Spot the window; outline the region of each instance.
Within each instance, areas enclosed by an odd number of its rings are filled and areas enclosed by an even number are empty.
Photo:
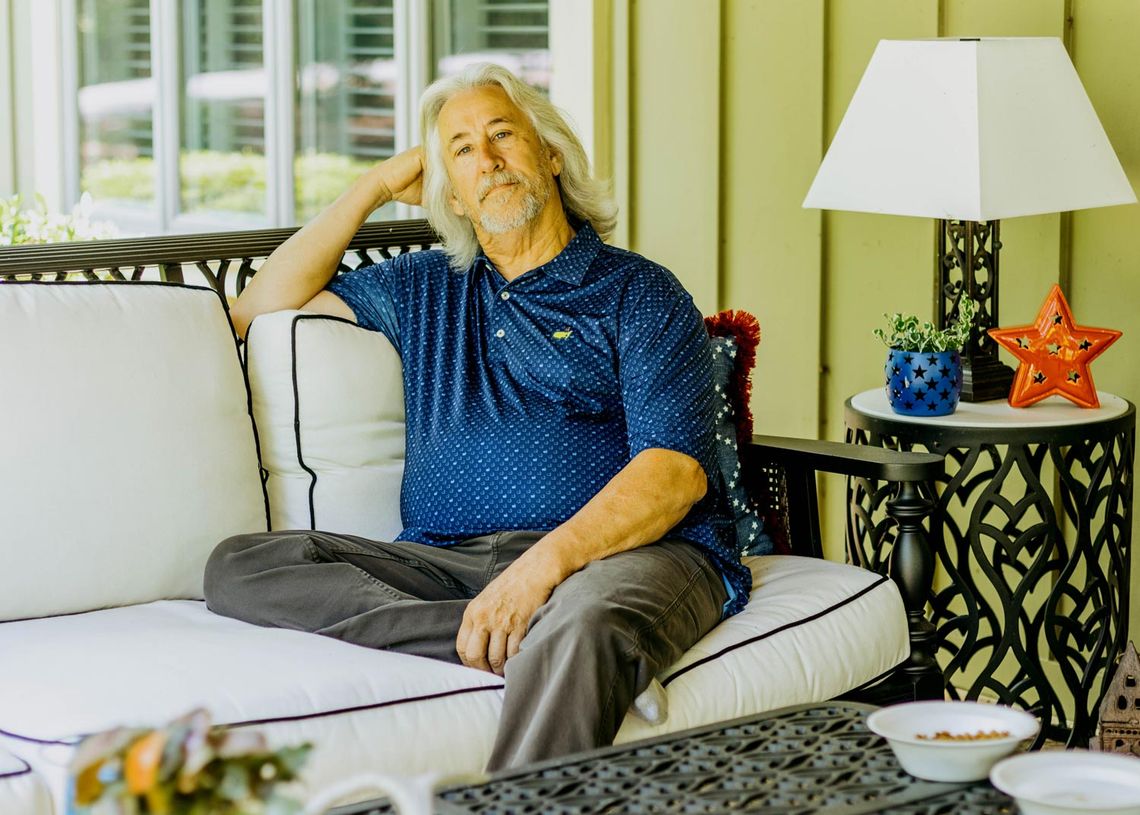
[[[549,93],[551,74],[549,0],[247,0],[182,0],[176,3],[141,0],[69,0],[62,23],[75,29],[77,103],[74,109],[79,158],[73,188],[95,197],[95,217],[115,221],[125,233],[153,233],[292,225],[314,216],[368,167],[417,141],[416,101],[430,80],[483,60],[501,62],[531,84]],[[410,208],[391,203],[372,217],[408,217]]]

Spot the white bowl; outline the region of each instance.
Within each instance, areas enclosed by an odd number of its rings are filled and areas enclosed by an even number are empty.
[[[986,778],[994,763],[1013,752],[1021,741],[1035,736],[1039,728],[1039,721],[1031,714],[1000,705],[971,702],[928,701],[902,704],[882,708],[868,715],[867,725],[870,730],[885,738],[905,771],[916,777],[933,781],[956,782],[974,781]],[[929,738],[942,731],[954,734],[972,734],[982,732],[1007,731],[1009,736],[965,741],[937,740]]]
[[[990,780],[994,786],[1015,799],[1022,815],[1070,815],[1074,813],[1094,812],[1100,815],[1140,815],[1140,759],[1126,755],[1081,750],[1032,752],[1010,757],[999,762],[991,769]]]

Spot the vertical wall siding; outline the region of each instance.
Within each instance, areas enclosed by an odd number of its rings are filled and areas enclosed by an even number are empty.
[[[631,76],[630,151],[636,156],[631,179],[630,212],[626,214],[631,245],[672,270],[693,295],[698,306],[704,313],[715,310],[718,300],[720,177],[720,5],[716,2],[693,3],[688,0],[630,0],[630,24],[633,35]]]
[[[884,351],[870,333],[886,310],[932,314],[934,223],[925,219],[802,210],[801,202],[879,39],[948,36],[1055,36],[1065,38],[1089,95],[1134,186],[1140,183],[1140,4],[1133,0],[706,0],[695,2],[632,0],[631,23],[631,135],[633,247],[670,265],[707,311],[713,294],[716,308],[745,308],[759,315],[763,329],[752,404],[759,432],[842,439],[844,399],[852,393],[879,385]],[[1140,401],[1140,205],[1003,221],[1001,321],[1008,325],[1032,320],[1052,281],[1064,283],[1079,322],[1123,329],[1125,337],[1094,365],[1097,387]],[[830,557],[841,559],[844,512],[841,479],[825,481],[824,525]],[[1133,632],[1140,630],[1140,602],[1132,602]],[[1134,513],[1133,538],[1140,544],[1140,513]]]
[[[881,323],[883,311],[911,311],[929,314],[932,302],[933,226],[925,219],[831,211],[822,213],[824,229],[823,308],[819,329],[822,339],[821,390],[821,438],[843,439],[843,402],[851,394],[879,384],[885,351],[870,331]],[[826,83],[822,103],[825,114],[826,145],[831,142],[879,39],[937,37],[939,12],[936,0],[834,0],[828,3]],[[843,558],[844,481],[835,475],[822,478],[823,529],[829,558]]]
[[[819,429],[819,383],[822,252],[820,211],[801,209],[802,199],[819,164],[824,135],[821,104],[824,76],[824,0],[798,0],[794,2],[732,2],[725,4],[723,41],[722,216],[722,276],[721,307],[745,309],[759,316],[763,327],[753,406],[758,431],[815,438]]]
[[[1072,216],[1070,301],[1077,320],[1088,325],[1114,327],[1125,332],[1121,340],[1093,365],[1097,387],[1119,394],[1140,405],[1140,204],[1076,212]],[[1073,0],[1073,56],[1079,73],[1110,140],[1135,190],[1140,188],[1140,48],[1140,4],[1132,0]],[[1133,555],[1130,636],[1140,636],[1140,599],[1137,558]],[[1134,511],[1132,528],[1133,552],[1140,543],[1140,513]]]

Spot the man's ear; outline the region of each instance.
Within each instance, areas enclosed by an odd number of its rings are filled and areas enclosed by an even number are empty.
[[[551,151],[550,158],[552,173],[555,177],[560,176],[563,166],[562,157],[559,153]]]
[[[450,207],[455,214],[459,216],[465,216],[466,214],[462,205],[458,198],[452,193],[449,198]]]

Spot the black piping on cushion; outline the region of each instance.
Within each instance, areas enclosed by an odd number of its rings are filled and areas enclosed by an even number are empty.
[[[21,758],[14,756],[14,758],[23,765],[24,768],[9,772],[0,772],[0,780],[23,776],[31,773],[32,771],[31,767]]]
[[[671,674],[661,681],[663,686],[667,686],[675,679],[698,667],[718,659],[728,653],[754,643],[821,618],[867,594],[887,582],[889,578],[880,575],[876,581],[850,596],[841,600],[814,614],[741,641],[726,647],[715,653],[698,660]]]
[[[662,680],[662,685],[667,686],[675,679],[698,667],[718,659],[726,654],[775,635],[821,618],[869,593],[887,582],[889,578],[880,575],[877,580],[855,593],[814,614],[728,646],[681,669]],[[232,723],[223,726],[232,728],[310,719],[413,703],[446,697],[501,689],[503,685],[497,684],[460,689],[413,697],[293,716],[276,717]],[[75,745],[81,737],[70,741],[58,740],[45,740],[1,730],[0,735],[27,742],[48,745],[56,744]]]
[[[322,320],[342,323],[357,328],[361,328],[356,323],[350,320],[332,315],[302,313],[294,316],[290,324],[291,371],[294,405],[294,427],[297,463],[299,467],[310,475],[310,485],[308,495],[310,527],[314,532],[317,528],[315,517],[315,494],[318,476],[316,472],[307,465],[303,458],[301,436],[300,401],[297,352],[298,326],[302,320]]]
[[[67,740],[50,740],[21,735],[8,731],[0,729],[0,736],[8,737],[13,739],[41,745],[59,745],[74,746],[80,741],[82,737],[77,737]]]
[[[294,427],[297,462],[300,467],[310,475],[310,483],[308,493],[308,498],[310,522],[310,529],[316,530],[314,497],[317,479],[317,474],[305,462],[303,457],[300,427],[300,405],[297,352],[297,327],[300,320],[300,315],[293,317],[290,328],[291,358],[291,373],[294,403]]]
[[[265,514],[266,530],[270,530],[270,515],[269,500],[266,484],[267,472],[262,464],[259,436],[253,414],[251,389],[246,368],[242,361],[240,341],[232,324],[224,297],[220,292],[210,287],[179,283],[170,283],[158,281],[121,281],[115,280],[103,281],[99,280],[67,281],[17,281],[5,282],[5,286],[127,286],[135,287],[144,286],[155,286],[208,292],[216,298],[221,306],[232,337],[247,396],[247,412],[254,439]]]
[[[233,728],[305,720],[361,711],[421,702],[442,698],[493,690],[502,690],[504,684],[497,684],[439,692],[420,696],[325,711],[317,713],[303,714],[293,716],[275,717],[231,723],[223,726],[227,728]]]
[[[220,727],[233,728],[314,719],[343,714],[416,703],[441,698],[480,692],[501,690],[504,685],[500,684],[463,688],[419,696],[384,701],[375,703],[291,716],[274,717],[223,724]],[[0,730],[0,735],[22,741],[44,745],[63,745],[74,746],[86,736],[81,735],[69,740],[47,740]]]

